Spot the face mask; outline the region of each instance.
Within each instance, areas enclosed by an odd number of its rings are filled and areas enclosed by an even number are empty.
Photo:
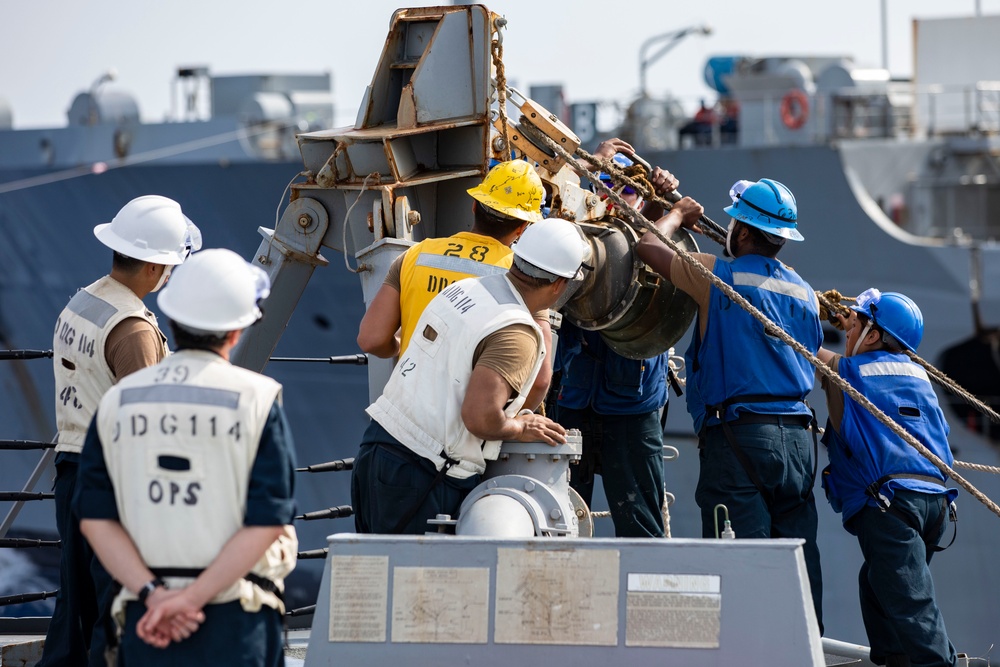
[[[155,293],[159,291],[167,281],[171,273],[172,269],[172,265],[164,265],[164,268],[159,280],[155,287],[150,292]]]

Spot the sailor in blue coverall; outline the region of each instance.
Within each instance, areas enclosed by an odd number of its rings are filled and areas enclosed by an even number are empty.
[[[614,523],[616,537],[664,537],[663,511],[664,485],[660,412],[667,400],[667,353],[645,360],[626,359],[610,349],[597,332],[585,331],[565,321],[560,333],[554,372],[563,372],[558,398],[558,420],[564,427],[580,429],[583,437],[584,454],[580,464],[572,468],[570,484],[590,506],[596,473],[600,473]]]
[[[646,360],[627,359],[610,348],[597,332],[585,331],[565,320],[559,336],[553,371],[562,375],[557,404],[557,419],[564,427],[580,429],[583,439],[583,457],[579,464],[571,469],[571,485],[590,507],[596,472],[601,475],[617,537],[664,537],[665,528],[662,510],[664,494],[663,451],[661,413],[667,402],[667,352]],[[632,187],[615,185],[608,174],[601,172],[597,175],[607,187],[615,189],[625,202],[652,220],[662,215],[662,207],[654,202],[646,202]],[[596,157],[611,159],[621,168],[631,167],[634,162],[622,152],[635,153],[631,145],[618,138],[611,138],[601,143],[595,152]],[[650,175],[650,182],[659,195],[678,189],[678,180],[669,172],[657,166]]]
[[[857,536],[864,558],[859,577],[861,609],[874,664],[923,666],[956,664],[956,651],[949,640],[935,594],[929,563],[945,530],[949,507],[958,490],[946,488],[943,473],[877,418],[824,378],[830,417],[824,437],[831,463],[823,472],[823,485],[833,509],[842,514],[845,530]],[[837,316],[848,332],[846,357],[821,348],[819,358],[950,467],[954,460],[948,444],[949,428],[925,370],[908,358],[903,349],[915,351],[924,333],[922,315],[914,302],[902,294],[871,289],[859,296],[850,318]]]
[[[638,257],[693,298],[698,306],[698,326],[687,354],[687,406],[700,437],[701,470],[695,497],[702,511],[703,537],[715,537],[714,507],[725,503],[737,538],[802,538],[803,550],[817,620],[822,632],[822,578],[816,537],[818,520],[812,488],[815,480],[815,442],[808,427],[814,419],[804,399],[815,381],[811,364],[779,339],[766,334],[762,324],[728,298],[699,271],[675,257],[675,253],[648,231],[637,246]],[[795,198],[787,186],[764,178],[760,182],[740,181],[729,192],[734,203],[724,210],[733,217],[725,245],[733,261],[718,261],[714,255],[697,253],[694,258],[757,307],[812,353],[819,349],[822,338],[816,295],[808,284],[775,257],[786,240],[800,241]],[[682,226],[696,230],[703,208],[691,198],[683,198],[655,225],[668,239]]]

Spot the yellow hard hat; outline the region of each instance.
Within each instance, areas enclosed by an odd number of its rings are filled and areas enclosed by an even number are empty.
[[[542,220],[541,205],[544,199],[544,190],[541,180],[530,163],[523,160],[516,159],[498,164],[490,170],[481,184],[467,191],[475,200],[504,215],[529,222],[538,222]]]

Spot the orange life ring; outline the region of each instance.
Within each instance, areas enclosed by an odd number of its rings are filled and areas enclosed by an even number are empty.
[[[807,96],[802,90],[794,89],[784,95],[781,101],[780,108],[780,113],[782,122],[788,129],[795,130],[799,129],[804,125],[808,118],[809,110],[809,101]]]

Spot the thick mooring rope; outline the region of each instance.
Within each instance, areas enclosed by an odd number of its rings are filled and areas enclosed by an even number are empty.
[[[576,158],[522,117],[521,122],[522,131],[528,130],[533,138],[561,156],[577,169],[586,173],[595,187],[612,199],[633,222],[641,228],[652,233],[681,259],[763,325],[766,334],[776,337],[804,357],[824,376],[857,403],[866,409],[883,424],[937,467],[946,478],[950,477],[1000,518],[1000,507],[884,413],[822,361],[750,303],[729,285],[716,276],[690,253],[668,238],[643,216],[632,208],[615,192],[603,184],[595,174],[591,174]]]

